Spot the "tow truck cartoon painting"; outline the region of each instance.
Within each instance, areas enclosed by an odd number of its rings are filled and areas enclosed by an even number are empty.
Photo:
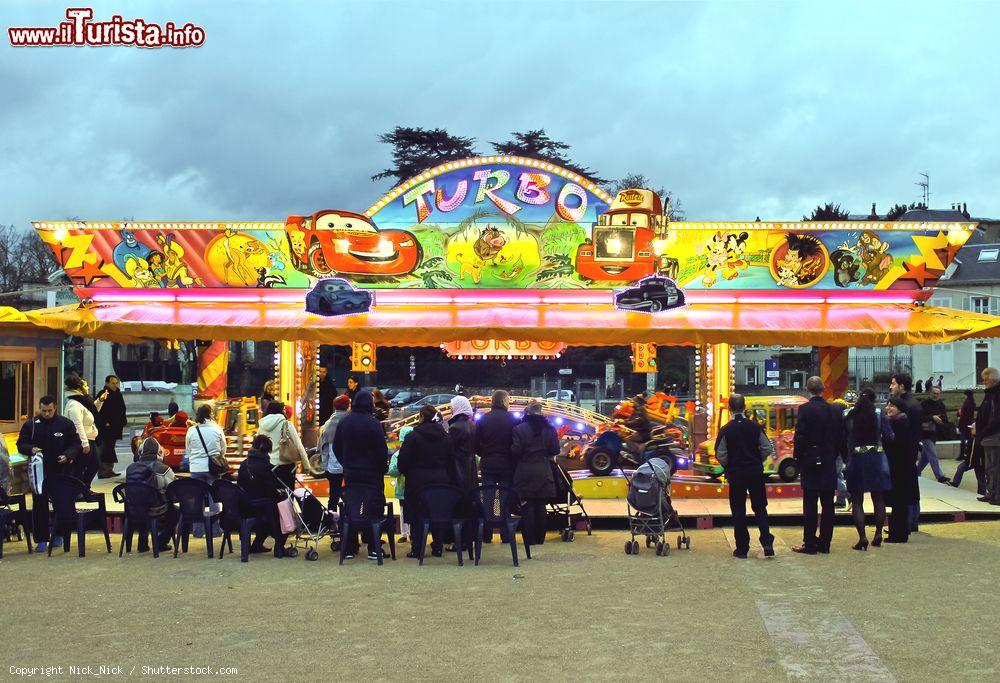
[[[592,238],[578,247],[576,254],[576,270],[581,278],[594,281],[633,282],[658,272],[671,277],[676,277],[677,261],[665,256],[666,246],[667,219],[661,199],[656,192],[646,189],[626,189],[618,193],[607,212],[598,216],[598,223],[593,227]]]
[[[292,256],[300,268],[318,277],[333,274],[380,276],[399,276],[409,274],[420,263],[422,252],[420,244],[413,234],[404,230],[380,230],[365,216],[351,212],[324,210],[309,217],[291,216],[287,219],[285,228]]]

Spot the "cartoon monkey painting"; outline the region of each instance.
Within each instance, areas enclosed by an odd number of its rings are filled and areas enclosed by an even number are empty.
[[[836,286],[844,288],[859,280],[859,273],[861,264],[854,249],[846,246],[836,249],[831,255],[831,263],[834,268],[834,279]]]
[[[861,262],[865,269],[865,273],[859,285],[877,284],[884,277],[891,267],[893,261],[892,256],[886,253],[889,247],[888,243],[880,239],[874,231],[866,230],[862,234],[858,241],[860,252]]]

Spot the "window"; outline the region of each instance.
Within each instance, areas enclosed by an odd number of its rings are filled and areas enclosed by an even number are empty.
[[[757,377],[757,369],[756,365],[747,365],[745,368],[745,384],[749,386],[754,386],[758,384]]]
[[[930,298],[928,302],[930,306],[935,307],[939,307],[948,308],[952,307],[952,297],[939,297],[935,296]]]
[[[1000,248],[982,248],[978,255],[978,262],[996,262],[1000,256]]]
[[[34,402],[34,363],[21,361],[2,361],[0,365],[0,422],[14,422],[27,420],[31,416]]]
[[[971,303],[970,310],[975,313],[986,314],[990,314],[990,297],[986,296],[973,296],[971,299]]]
[[[932,344],[931,347],[932,372],[939,373],[954,372],[954,350],[952,342],[943,344]]]

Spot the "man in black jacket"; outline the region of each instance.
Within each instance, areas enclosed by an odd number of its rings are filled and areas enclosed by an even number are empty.
[[[373,416],[374,404],[371,392],[366,389],[357,392],[352,402],[350,412],[339,421],[333,442],[333,450],[343,467],[343,474],[348,487],[353,484],[365,484],[377,487],[382,492],[384,483],[383,477],[388,470],[389,455],[384,431],[381,425]],[[348,554],[353,555],[357,550],[358,542],[356,538],[343,541],[349,543]],[[373,543],[369,540],[369,559],[376,559]],[[371,532],[367,531],[362,533],[366,538]]]
[[[922,449],[924,413],[921,404],[911,393],[912,379],[909,374],[901,373],[893,374],[890,381],[890,394],[904,403],[908,426],[912,437],[913,449],[907,456],[907,462],[917,462],[919,456]],[[919,491],[918,483],[915,488],[916,502],[910,504],[908,518],[911,532],[916,532],[918,528],[920,512]],[[913,474],[914,480],[918,479],[918,472],[914,466]],[[930,385],[925,390],[930,392]]]
[[[945,434],[948,422],[948,415],[947,410],[941,398],[941,389],[935,385],[930,391],[930,397],[925,399],[920,403],[923,414],[923,419],[921,441],[921,451],[917,467],[918,477],[924,469],[929,463],[934,475],[940,483],[950,483],[949,479],[942,474],[936,449],[936,441]]]
[[[515,464],[512,460],[511,451],[514,428],[518,422],[509,411],[509,393],[503,390],[497,390],[491,396],[491,410],[483,416],[476,428],[475,435],[475,451],[480,459],[480,469],[484,486],[499,484],[512,487]],[[484,542],[492,542],[492,529],[486,528],[484,532]]]
[[[514,428],[518,422],[509,411],[509,393],[502,390],[496,390],[491,397],[491,410],[483,416],[476,427],[475,436],[475,451],[480,459],[480,468],[485,485],[500,483],[509,487],[512,483],[514,467],[511,457],[511,448]]]
[[[793,552],[808,554],[829,553],[833,534],[834,512],[833,500],[838,480],[836,461],[838,456],[846,458],[846,454],[842,415],[841,411],[827,402],[822,396],[825,387],[821,377],[813,376],[807,380],[806,387],[812,398],[798,409],[793,442],[794,456],[799,465],[803,495],[804,532],[802,545],[793,547]],[[822,507],[819,523],[819,535],[817,539],[817,522],[818,504]]]
[[[334,411],[333,402],[337,395],[337,389],[327,367],[321,365],[318,370],[318,425],[324,425]]]
[[[760,425],[744,416],[745,400],[741,394],[732,394],[728,403],[732,420],[720,429],[715,446],[716,459],[723,465],[729,488],[729,498],[733,521],[736,546],[733,552],[734,558],[747,559],[750,541],[746,513],[746,500],[749,495],[765,557],[774,556],[773,544],[774,538],[769,529],[763,461],[775,452],[773,445]]]
[[[30,458],[34,453],[42,453],[44,477],[71,472],[74,460],[82,455],[82,445],[73,422],[66,417],[58,415],[55,399],[49,396],[43,396],[39,402],[39,411],[36,416],[22,425],[17,442],[18,452]],[[39,552],[46,551],[49,540],[48,498],[42,493],[38,494],[32,493],[33,531]],[[50,540],[57,545],[62,543],[62,539],[57,537]]]
[[[99,463],[98,477],[103,479],[117,477],[113,464],[117,462],[116,449],[117,441],[122,438],[124,428],[127,424],[126,405],[120,389],[120,379],[114,375],[108,375],[106,379],[105,386],[96,398],[95,403],[98,410],[99,450]]]
[[[977,455],[977,451],[981,451],[981,458],[986,483],[985,494],[978,500],[1000,506],[1000,370],[991,367],[983,370],[981,377],[986,388],[983,401],[980,405],[973,428],[974,442],[974,462]]]

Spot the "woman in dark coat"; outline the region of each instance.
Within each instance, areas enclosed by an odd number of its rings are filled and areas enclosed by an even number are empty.
[[[884,450],[884,444],[891,441],[894,436],[887,415],[874,407],[875,395],[872,389],[866,388],[861,391],[857,404],[847,413],[845,425],[849,458],[845,470],[847,488],[851,496],[853,518],[860,540],[852,547],[856,550],[866,550],[868,546],[865,524],[864,493],[870,493],[874,506],[876,530],[872,543],[874,547],[880,546],[883,539],[882,531],[886,520],[885,492],[891,489],[889,466]]]
[[[251,501],[259,501],[254,510],[257,520],[254,527],[255,537],[251,545],[250,553],[268,552],[263,543],[268,535],[276,539],[274,551],[275,557],[286,557],[284,550],[287,535],[281,533],[276,508],[276,504],[285,497],[280,491],[277,480],[273,473],[270,456],[273,445],[270,437],[259,435],[253,441],[246,457],[238,469],[237,483]]]
[[[514,428],[511,453],[515,466],[513,486],[522,499],[523,534],[530,546],[544,544],[546,529],[546,505],[555,495],[555,484],[552,467],[552,458],[561,452],[557,433],[542,414],[542,405],[534,401],[526,407],[525,419]]]
[[[916,450],[906,411],[906,403],[900,399],[892,398],[886,407],[893,438],[884,444],[889,467],[892,488],[887,501],[892,508],[889,523],[889,532],[886,542],[895,543],[907,543],[910,530],[908,506],[919,500],[919,488],[916,470],[916,461],[912,455]]]
[[[405,516],[411,522],[411,537],[417,539],[416,529],[421,529],[424,522],[419,497],[421,490],[430,485],[446,485],[455,483],[450,473],[454,471],[454,455],[450,438],[445,430],[441,417],[433,406],[425,405],[420,410],[420,423],[406,437],[401,446],[397,461],[398,470],[405,478],[404,494]],[[434,557],[442,556],[443,540],[435,530],[431,547]],[[420,549],[415,545],[408,556],[416,557]]]
[[[475,446],[475,427],[471,402],[464,396],[457,396],[451,400],[451,408],[452,416],[448,422],[448,432],[451,439],[454,452],[455,474],[456,485],[467,491],[475,489],[478,483],[476,461],[474,452]]]

